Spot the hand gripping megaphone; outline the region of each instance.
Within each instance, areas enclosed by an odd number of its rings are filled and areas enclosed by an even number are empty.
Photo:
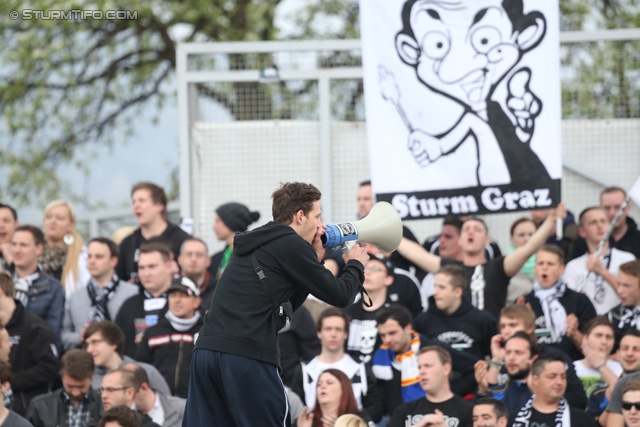
[[[396,209],[390,204],[386,202],[377,202],[368,215],[359,221],[328,225],[324,234],[321,238],[324,247],[329,248],[341,247],[342,252],[346,252],[352,248],[356,243],[371,243],[385,253],[395,251],[398,247],[402,238],[402,221]]]

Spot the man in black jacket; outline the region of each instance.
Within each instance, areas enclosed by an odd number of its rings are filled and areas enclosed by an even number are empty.
[[[96,426],[103,412],[101,400],[99,392],[91,387],[91,381],[93,374],[94,364],[92,356],[84,350],[74,349],[65,353],[61,359],[60,372],[63,387],[49,394],[38,396],[32,400],[27,411],[26,418],[36,427],[52,427],[78,425],[90,427]]]
[[[50,382],[56,379],[58,370],[58,358],[55,335],[45,321],[30,311],[26,310],[22,304],[13,298],[15,287],[12,278],[6,273],[0,271],[0,323],[5,325],[12,347],[8,357],[13,369],[12,389],[13,395],[13,405],[12,409],[20,415],[24,415],[31,399],[38,395],[48,392]]]
[[[158,240],[153,240],[142,245],[140,249],[139,276],[142,286],[138,294],[131,297],[123,303],[114,322],[122,329],[125,336],[124,354],[130,357],[134,356],[137,344],[141,341],[145,330],[155,325],[164,317],[167,310],[167,291],[171,284],[173,276],[170,249],[166,243]]]
[[[284,388],[278,373],[280,360],[277,333],[286,323],[291,315],[291,307],[295,310],[303,303],[309,293],[330,304],[343,307],[353,302],[362,285],[364,264],[369,260],[366,251],[357,245],[344,256],[347,262],[341,277],[336,279],[321,263],[325,252],[321,240],[324,229],[321,219],[320,191],[311,184],[287,183],[273,193],[273,222],[248,232],[237,234],[234,240],[234,249],[224,273],[218,282],[210,310],[207,314],[193,354],[188,397],[182,426],[243,425],[277,426],[290,425],[288,413],[289,409]]]
[[[137,348],[134,359],[141,362],[149,363],[156,367],[164,377],[174,396],[186,398],[188,388],[190,364],[195,341],[202,325],[202,319],[199,310],[200,300],[198,287],[188,276],[174,279],[168,291],[168,300],[169,310],[157,324],[147,330]]]

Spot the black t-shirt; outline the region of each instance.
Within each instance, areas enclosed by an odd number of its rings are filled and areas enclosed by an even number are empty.
[[[148,240],[142,236],[141,229],[139,228],[123,240],[120,245],[120,255],[116,269],[116,273],[121,280],[128,281],[133,278],[135,283],[139,284],[138,269],[139,247]],[[182,243],[191,236],[175,224],[168,223],[167,227],[159,237],[166,239],[171,245],[171,250],[176,261],[178,259]]]
[[[370,365],[374,353],[380,347],[381,343],[378,333],[376,320],[375,319],[378,313],[384,308],[386,304],[374,311],[367,311],[363,308],[361,300],[343,310],[351,319],[347,344],[347,353],[355,360],[359,362],[364,362]]]
[[[534,426],[543,427],[555,427],[555,419],[557,414],[556,412],[548,413],[543,413],[538,411],[534,408],[532,408],[532,414],[530,420],[530,425]]]
[[[507,293],[507,288],[511,278],[507,276],[504,270],[504,257],[498,257],[478,266],[473,267],[465,265],[461,262],[453,259],[441,258],[441,266],[452,264],[456,264],[463,267],[470,285],[466,294],[471,296],[472,279],[477,270],[483,280],[484,297],[483,300],[483,307],[475,303],[472,297],[472,302],[476,308],[485,310],[498,319],[500,312],[506,303]]]
[[[441,410],[445,417],[445,424],[449,427],[473,427],[473,405],[459,397],[454,395],[452,398],[443,402],[435,403],[428,401],[426,397],[414,400],[400,405],[395,411],[389,422],[389,427],[410,427],[416,425],[426,415],[435,413],[435,409]]]
[[[570,410],[571,426],[590,427],[599,427],[599,423],[595,421],[594,417],[591,416],[583,411],[571,407]],[[541,413],[534,408],[533,407],[529,425],[537,427],[555,427],[556,412],[548,413]],[[512,426],[515,418],[519,410],[512,412],[509,417],[508,425]]]

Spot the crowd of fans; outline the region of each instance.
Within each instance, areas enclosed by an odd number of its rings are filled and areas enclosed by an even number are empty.
[[[301,427],[380,426],[412,426],[601,425],[607,427],[640,427],[640,260],[640,233],[627,208],[613,227],[610,238],[600,243],[626,196],[624,190],[614,187],[602,190],[599,201],[575,217],[562,204],[556,209],[531,212],[511,225],[511,247],[503,253],[480,218],[446,217],[440,233],[420,243],[406,226],[397,252],[385,254],[369,243],[365,246],[371,258],[365,269],[364,287],[372,303],[358,300],[344,310],[331,307],[311,295],[279,335],[283,381],[291,404],[291,422]],[[233,253],[233,238],[261,217],[236,201],[217,207],[213,230],[226,247],[211,257],[205,242],[168,221],[164,189],[144,181],[131,189],[132,209],[138,225],[110,238],[97,237],[85,242],[77,230],[74,206],[63,200],[52,201],[45,209],[43,227],[19,223],[16,209],[0,203],[0,320],[0,426],[180,426],[188,389],[192,351],[219,278]],[[370,182],[365,181],[357,188],[358,216],[365,217],[374,205]],[[327,251],[325,267],[338,276],[344,264],[339,251]],[[556,218],[563,218],[563,239],[556,239]]]

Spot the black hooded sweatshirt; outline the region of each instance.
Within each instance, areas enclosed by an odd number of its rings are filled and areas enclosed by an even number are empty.
[[[450,345],[456,350],[468,352],[481,359],[491,354],[490,347],[491,338],[497,334],[497,323],[494,317],[486,311],[480,310],[472,306],[470,298],[465,295],[458,309],[449,316],[437,307],[433,295],[429,300],[429,309],[417,317],[414,322],[414,330],[428,337]]]
[[[353,302],[361,289],[364,278],[363,266],[359,261],[351,260],[347,263],[340,278],[336,278],[322,265],[310,243],[304,240],[289,226],[275,222],[270,222],[263,226],[247,232],[235,234],[234,249],[227,266],[216,287],[210,310],[205,317],[204,324],[197,341],[195,349],[206,349],[233,354],[280,366],[280,358],[274,309],[268,294],[254,270],[250,254],[255,251],[257,259],[267,278],[271,293],[278,305],[289,300],[295,310],[301,305],[310,293],[331,305],[345,307]]]

